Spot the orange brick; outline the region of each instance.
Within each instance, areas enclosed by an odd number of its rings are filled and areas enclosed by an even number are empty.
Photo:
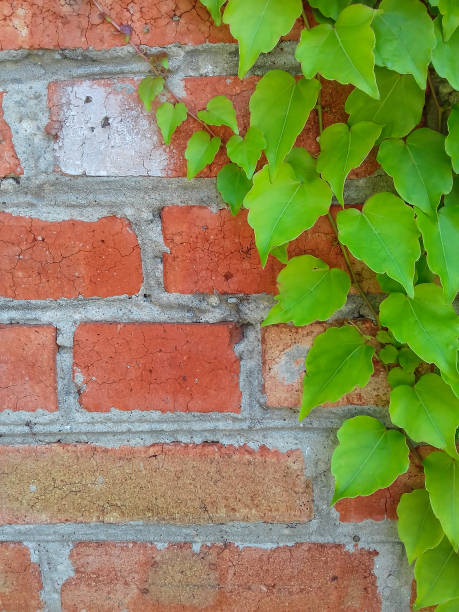
[[[30,553],[27,547],[18,543],[0,543],[0,609],[4,612],[35,612],[45,610],[40,595],[42,585],[39,568],[36,563],[31,562]]]
[[[80,404],[88,411],[107,412],[113,407],[119,410],[158,410],[162,412],[240,412],[241,394],[239,388],[239,361],[234,352],[234,344],[241,339],[241,329],[232,324],[155,324],[89,323],[80,325],[75,333],[74,348],[74,377],[80,389]]]
[[[240,548],[232,544],[201,545],[199,552],[193,552],[191,544],[172,544],[160,550],[153,545],[140,543],[85,543],[75,545],[70,557],[76,574],[65,582],[62,589],[62,605],[64,612],[79,612],[83,608],[100,612],[169,612],[204,609],[219,612],[232,612],[238,610],[280,612],[286,610],[316,612],[362,612],[380,612],[381,602],[373,570],[375,551],[360,549],[349,552],[342,545],[305,543],[268,549],[253,547]]]
[[[136,89],[138,81],[131,78],[80,80],[52,82],[49,87],[50,122],[47,131],[56,137],[55,152],[57,165],[61,172],[72,175],[115,176],[145,175],[150,176],[179,177],[186,175],[186,162],[184,157],[187,141],[194,131],[203,127],[191,117],[176,130],[169,147],[164,144],[154,117],[154,113],[146,114],[138,97]],[[217,95],[225,95],[233,101],[242,133],[247,129],[249,122],[248,103],[259,77],[249,77],[243,80],[230,76],[213,76],[209,77],[188,77],[183,80],[184,95],[183,100],[194,113],[205,107],[209,99]],[[322,95],[324,126],[347,119],[343,106],[351,88],[324,80]],[[319,147],[317,141],[319,131],[316,113],[312,112],[306,125],[297,142],[298,146],[305,146],[311,153],[318,154]],[[202,171],[200,177],[215,176],[227,160],[223,147],[211,165]],[[370,156],[359,169],[353,171],[352,176],[366,176],[374,172],[377,166],[374,156]],[[232,133],[228,127],[214,127],[214,131],[226,142]],[[153,111],[163,99],[161,95],[153,106]]]
[[[96,222],[70,221],[49,222],[34,218],[14,216],[6,213],[0,213],[0,296],[18,299],[48,299],[86,297],[105,297],[124,294],[133,295],[140,290],[143,280],[139,244],[127,220],[112,217],[103,218]]]
[[[5,92],[0,92],[0,176],[4,177],[12,175],[23,175],[23,170],[16,154],[12,138],[11,129],[4,119],[2,107],[3,97]],[[0,1],[0,8],[1,6],[1,0]]]
[[[119,523],[139,520],[149,522],[184,524],[240,521],[255,522],[308,522],[312,517],[312,492],[310,480],[305,477],[304,457],[299,450],[281,452],[264,447],[254,450],[246,446],[235,447],[216,444],[178,444],[157,444],[147,447],[123,447],[116,449],[84,444],[0,447],[2,502],[0,506],[0,522],[22,524],[32,523],[91,522]]]
[[[311,347],[315,337],[327,329],[330,324],[317,322],[303,327],[296,327],[282,324],[265,327],[262,331],[262,342],[264,389],[267,399],[267,406],[273,408],[277,407],[298,408],[301,404],[304,373],[304,362],[306,353]],[[384,370],[379,361],[374,360],[374,367],[375,371],[368,385],[364,389],[356,388],[338,401],[324,405],[331,406],[358,405],[389,405],[389,390]],[[368,321],[358,321],[365,334],[376,333],[374,326]],[[332,324],[338,325],[339,321]]]
[[[234,293],[256,294],[261,293],[277,293],[276,278],[283,265],[271,256],[266,266],[262,269],[255,243],[253,231],[247,223],[247,211],[243,211],[234,218],[228,210],[220,210],[216,214],[206,207],[192,206],[188,207],[168,206],[162,210],[162,222],[164,241],[170,252],[163,255],[165,291],[183,293],[212,293],[216,291],[223,294]],[[327,218],[322,216],[312,228],[306,231],[289,246],[289,257],[305,254],[310,254],[320,258],[331,266],[347,270],[343,256]],[[362,286],[368,292],[381,292],[374,275],[361,261],[353,260],[353,267]],[[339,207],[333,206],[332,211],[334,215]]]
[[[8,410],[17,411],[34,411],[41,409],[52,412],[57,410],[56,370],[56,356],[57,352],[56,337],[56,330],[53,326],[38,325],[34,326],[16,325],[0,325],[0,411]]]

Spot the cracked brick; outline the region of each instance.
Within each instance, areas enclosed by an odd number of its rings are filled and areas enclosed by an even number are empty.
[[[0,213],[0,296],[24,300],[87,297],[106,297],[125,294],[134,295],[140,290],[143,280],[140,250],[136,236],[127,220],[114,217],[107,217],[95,222],[86,222],[73,220],[53,222],[45,221],[35,218],[15,216],[7,213]]]
[[[4,119],[2,107],[3,97],[6,92],[0,92],[0,177],[15,176],[23,175],[23,170],[16,154],[12,138],[11,129]]]
[[[12,542],[0,543],[0,609],[4,612],[39,612],[45,609],[41,600],[40,593],[42,585],[39,566],[30,560],[30,551],[24,544]]]
[[[32,412],[40,409],[52,412],[57,411],[56,368],[56,357],[57,353],[56,336],[56,330],[53,326],[41,325],[0,325],[0,411],[8,410]]]
[[[232,324],[157,324],[90,323],[80,325],[76,330],[74,344],[74,379],[78,382],[81,406],[88,411],[106,412],[113,408],[119,410],[155,410],[163,412],[240,412],[241,394],[239,387],[239,361],[234,352],[234,344],[241,339],[241,329]]]
[[[228,210],[213,212],[206,207],[192,206],[188,207],[168,206],[162,209],[162,224],[164,241],[170,252],[163,255],[164,286],[167,292],[188,294],[217,292],[223,294],[238,293],[242,294],[277,293],[276,282],[277,275],[284,266],[274,258],[270,257],[266,266],[262,268],[256,247],[253,231],[247,223],[247,211],[242,211],[234,218]],[[306,231],[289,246],[289,257],[307,254],[320,258],[332,267],[338,267],[346,271],[346,264],[327,218],[322,216],[312,228]],[[362,262],[351,257],[356,275],[365,291],[373,293],[380,292],[375,276]],[[336,214],[339,207],[333,205],[332,214]]]
[[[162,94],[154,101],[152,113],[146,113],[136,91],[138,80],[130,78],[79,80],[54,82],[49,85],[50,122],[46,130],[55,137],[54,150],[57,167],[62,173],[71,175],[110,176],[150,176],[179,177],[186,176],[186,161],[184,157],[187,142],[195,130],[203,128],[197,121],[190,117],[175,131],[170,146],[165,146],[154,117],[154,111],[168,95]],[[211,98],[218,95],[225,95],[233,101],[242,134],[246,132],[249,122],[248,103],[259,77],[251,77],[241,80],[233,76],[213,76],[208,77],[186,77],[182,82],[184,94],[182,99],[194,113],[205,107]],[[347,115],[344,110],[345,99],[352,88],[324,80],[322,90],[323,118],[325,126],[338,121],[346,121]],[[317,114],[313,111],[296,143],[316,155],[320,151],[317,139],[319,133]],[[222,147],[212,163],[200,173],[199,177],[214,177],[228,160]],[[351,178],[370,175],[378,168],[375,158],[372,153],[361,166],[351,172]],[[225,143],[232,134],[230,128],[224,126],[211,128]]]
[[[216,443],[190,444],[156,444],[146,447],[124,446],[116,449],[86,444],[56,444],[34,446],[0,446],[0,489],[3,495],[0,510],[0,523],[12,524],[78,522],[121,523],[131,521],[180,524],[224,523],[234,521],[257,522],[308,522],[312,517],[312,483],[305,475],[304,457],[298,449],[282,452],[264,447],[254,450],[246,446],[224,446]]]
[[[311,543],[299,543],[292,546],[279,546],[265,549],[254,546],[240,547],[231,543],[202,545],[196,552],[189,543],[169,544],[164,550],[147,543],[117,543],[113,542],[93,543],[82,542],[76,544],[69,557],[76,573],[64,583],[62,590],[62,607],[65,612],[79,612],[83,608],[100,612],[167,612],[202,609],[223,612],[242,610],[249,612],[294,610],[332,612],[338,610],[342,612],[380,612],[381,605],[374,568],[375,551],[362,548],[349,551],[343,545]]]
[[[266,326],[262,331],[262,343],[264,390],[267,400],[267,407],[276,408],[280,407],[298,409],[301,403],[304,374],[304,360],[316,336],[325,331],[331,324],[317,322],[303,327],[296,327],[285,324]],[[384,369],[381,363],[374,359],[374,372],[366,388],[356,388],[344,396],[337,402],[324,404],[324,406],[338,406],[353,405],[360,406],[377,405],[388,406],[390,389],[387,383]],[[358,319],[357,323],[364,333],[375,335],[377,330],[370,321]],[[344,322],[336,321],[332,325],[339,325]]]

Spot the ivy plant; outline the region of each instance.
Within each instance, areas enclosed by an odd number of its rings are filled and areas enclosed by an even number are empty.
[[[155,112],[166,145],[188,114],[199,128],[190,138],[185,153],[190,179],[211,163],[223,146],[230,161],[218,173],[217,188],[233,214],[248,209],[248,222],[253,229],[262,267],[272,255],[286,264],[278,276],[279,293],[263,324],[289,323],[298,326],[325,320],[345,304],[351,285],[359,294],[378,332],[370,337],[356,321],[329,328],[316,338],[306,358],[303,397],[299,418],[304,419],[316,408],[370,382],[375,360],[380,360],[392,388],[386,424],[369,415],[347,419],[337,431],[338,443],[330,463],[336,487],[331,501],[369,495],[389,485],[408,470],[410,459],[425,469],[425,488],[402,495],[398,508],[398,531],[418,582],[414,610],[436,605],[437,612],[459,611],[459,458],[456,435],[459,426],[458,319],[453,304],[459,289],[459,94],[459,9],[457,0],[311,0],[307,8],[298,0],[200,0],[216,24],[226,23],[239,45],[239,78],[244,78],[261,53],[268,53],[296,22],[304,25],[295,50],[300,78],[280,69],[269,70],[258,82],[249,102],[250,127],[241,135],[233,102],[224,96],[215,97],[195,115],[167,87],[164,58],[149,57],[133,43],[134,49],[149,62],[151,73],[142,80],[137,91],[149,113],[156,96],[168,97]],[[288,244],[326,215],[347,266],[346,272],[309,255],[288,258]],[[380,168],[393,178],[393,191],[374,194],[359,208],[345,206],[345,183],[350,172],[376,150]],[[352,86],[345,105],[348,121],[324,126],[320,91],[325,79]],[[350,253],[376,274],[385,295],[381,303],[363,292],[352,267]],[[295,144],[311,114],[319,126],[320,153],[316,156]],[[214,133],[213,126],[223,126],[233,134],[226,139]],[[330,210],[334,197],[342,208],[335,219]],[[127,32],[107,15],[106,20],[123,34]]]

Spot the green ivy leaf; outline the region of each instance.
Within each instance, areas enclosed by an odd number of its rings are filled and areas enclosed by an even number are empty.
[[[405,204],[401,199],[390,193],[379,193],[369,198],[363,207],[362,212],[354,208],[338,212],[337,220],[340,239],[349,249],[354,256],[362,260],[374,271],[380,273],[386,273],[392,278],[401,283],[410,297],[414,296],[413,283],[416,261],[420,255],[419,232],[415,223],[413,209]]]
[[[455,437],[456,431],[459,426],[459,400],[455,397],[450,388],[438,375],[430,373],[421,377],[414,387],[400,386],[393,390],[390,397],[390,413],[393,423],[406,431],[410,438],[417,442],[425,442],[431,445],[444,450],[453,457],[459,457],[456,450]]]
[[[184,103],[181,102],[176,104],[175,106],[169,102],[165,102],[159,106],[156,112],[156,117],[157,123],[161,131],[165,144],[169,145],[173,134],[177,128],[187,119],[187,109]]]
[[[435,612],[459,612],[459,599],[455,599],[444,603],[436,607]]]
[[[234,164],[228,163],[219,172],[217,176],[217,188],[224,202],[228,204],[233,215],[237,214],[241,208],[244,199],[251,187],[252,183],[246,176],[242,169]]]
[[[162,77],[145,76],[140,82],[138,86],[138,95],[140,99],[143,103],[146,111],[151,112],[152,107],[152,103],[158,94],[163,90],[165,81]]]
[[[229,159],[244,169],[248,179],[251,179],[256,168],[257,163],[266,144],[263,134],[255,127],[250,127],[245,135],[244,139],[236,135],[232,136],[227,143],[227,152]]]
[[[421,360],[412,350],[407,347],[404,347],[399,350],[398,360],[401,367],[405,370],[409,372],[413,372],[418,366],[421,362]]]
[[[430,505],[429,496],[425,489],[419,489],[411,492],[403,494],[397,507],[398,523],[397,525],[399,537],[405,547],[408,560],[410,564],[427,550],[434,548],[440,543],[444,536],[443,531],[439,522],[435,516]]]
[[[442,14],[442,21],[444,36],[445,40],[448,41],[454,33],[459,26],[459,3],[455,0],[439,0],[438,6],[441,14]]]
[[[360,165],[374,145],[381,132],[381,126],[366,121],[357,123],[350,128],[345,123],[336,123],[326,128],[319,138],[321,150],[317,163],[317,169],[329,183],[340,204],[344,206],[343,195],[343,187],[347,176],[352,169]]]
[[[457,337],[459,330],[458,319],[451,305],[445,301],[441,288],[434,284],[422,284],[416,286],[413,299],[399,293],[390,294],[380,305],[380,319],[382,324],[388,327],[398,341],[409,345],[412,350],[428,363],[434,363],[444,373],[453,380],[457,378],[456,360],[457,346]]]
[[[311,110],[315,106],[320,87],[320,83],[315,79],[307,80],[303,79],[297,80],[291,75],[284,71],[278,70],[271,70],[258,83],[249,103],[251,125],[259,129],[266,140],[266,146],[265,153],[270,166],[270,174],[273,179],[279,166],[293,146],[298,136],[304,127]]]
[[[425,89],[427,76],[427,69],[430,62],[432,49],[435,44],[435,37],[432,22],[424,5],[418,0],[383,0],[379,6],[380,10],[374,20],[373,26],[376,37],[375,57],[377,65],[384,66],[399,73],[413,75],[420,88]]]
[[[326,17],[336,20],[340,12],[345,8],[351,4],[352,0],[310,0],[309,5],[320,11],[320,13]]]
[[[437,73],[442,77],[447,79],[452,87],[457,90],[459,89],[459,63],[457,59],[459,55],[459,30],[455,31],[447,42],[443,40],[442,30],[439,17],[434,22],[435,33],[436,37],[436,45],[432,52],[432,63]]]
[[[426,483],[426,488],[429,493],[432,508],[453,548],[457,553],[459,548],[459,518],[457,512],[459,505],[459,462],[455,459],[439,451],[429,454],[423,461]]]
[[[447,301],[452,302],[459,290],[459,206],[449,205],[441,208],[436,218],[418,212],[417,221],[418,226],[421,231],[424,244],[427,254],[427,259],[430,269],[440,277]]]
[[[377,490],[389,486],[401,474],[405,473],[409,466],[409,450],[404,437],[400,432],[393,430],[387,430],[377,419],[367,416],[357,416],[344,422],[337,433],[339,444],[333,454],[331,464],[331,471],[335,478],[335,489],[332,504],[343,498],[350,498],[369,495]]]
[[[379,351],[378,356],[381,361],[385,364],[393,364],[397,363],[398,359],[398,351],[396,347],[391,344],[385,346]]]
[[[377,274],[377,280],[382,292],[385,293],[404,292],[402,285],[396,281],[392,279],[386,274]]]
[[[304,419],[313,408],[325,402],[332,402],[337,400],[343,395],[358,386],[363,387],[367,384],[373,371],[372,359],[374,352],[374,348],[365,343],[365,339],[354,327],[344,326],[340,328],[330,328],[315,338],[314,342],[306,357],[306,374],[304,380],[303,398],[299,418]]]
[[[394,342],[394,338],[392,336],[388,331],[384,330],[379,330],[376,335],[376,338],[380,343],[385,344],[391,344]]]
[[[279,246],[271,250],[270,254],[281,262],[281,263],[286,264],[288,263],[288,249],[287,251],[288,244],[283,245]]]
[[[317,320],[326,321],[336,310],[344,305],[350,288],[350,280],[347,274],[342,270],[335,268],[330,269],[326,263],[317,258],[310,255],[302,255],[291,259],[283,270],[278,274],[279,294],[276,298],[281,308],[272,309],[262,325],[291,321],[298,326],[306,325]]]
[[[345,110],[350,115],[348,124],[352,125],[362,121],[371,121],[384,127],[381,134],[382,138],[405,136],[420,122],[425,98],[425,93],[417,84],[412,76],[402,74],[378,67],[375,72],[378,88],[380,92],[380,99],[376,100],[359,90],[355,88],[346,100]]]
[[[223,21],[230,26],[231,35],[239,41],[239,68],[238,75],[241,79],[252,66],[262,52],[266,53],[272,50],[281,36],[286,35],[292,28],[296,20],[300,16],[302,8],[301,0],[252,0],[248,2],[244,0],[229,0],[223,16]]]
[[[450,161],[444,150],[444,136],[436,131],[426,128],[421,128],[413,132],[406,140],[386,140],[381,144],[377,158],[386,172],[394,179],[395,187],[402,198],[430,215],[434,214],[440,201],[442,194],[448,193],[452,187],[452,174]]]
[[[197,113],[199,119],[209,125],[220,126],[224,125],[229,127],[237,134],[239,133],[235,110],[232,101],[222,95],[212,98],[207,105],[207,110],[202,110]]]
[[[217,26],[221,25],[221,8],[226,1],[227,0],[200,0],[201,4],[205,6],[209,12],[213,20]]]
[[[396,388],[400,386],[410,386],[414,384],[415,380],[414,375],[412,371],[408,371],[401,367],[394,367],[388,372],[387,377],[387,381],[392,389]]]
[[[329,80],[335,80],[343,84],[351,83],[372,97],[378,98],[379,94],[374,73],[374,55],[375,37],[371,25],[376,11],[360,4],[347,7],[340,14],[334,27],[329,24],[322,24],[311,29],[303,29],[295,54],[296,58],[301,62],[303,74],[310,79],[318,72],[325,78]]]
[[[185,157],[187,160],[187,178],[190,179],[194,177],[204,168],[213,161],[220,147],[221,142],[220,138],[216,137],[210,138],[209,134],[202,130],[194,133],[188,141],[185,153]]]
[[[454,171],[459,174],[459,104],[457,104],[452,107],[448,120],[448,127],[449,133],[445,140],[445,147],[446,151],[451,158]]]
[[[413,610],[419,610],[425,607],[441,603],[446,603],[451,600],[459,597],[459,556],[454,551],[446,538],[443,538],[438,546],[425,552],[416,562],[414,572],[417,585],[417,598],[413,606]]]
[[[455,175],[453,179],[453,185],[452,189],[448,194],[444,196],[444,202],[445,206],[452,206],[459,205],[459,175]]]
[[[292,166],[287,163],[281,165],[275,179],[271,183],[267,166],[254,175],[253,186],[244,200],[244,206],[249,209],[248,221],[255,232],[256,243],[263,267],[270,251],[275,247],[281,246],[297,237],[305,230],[313,226],[319,216],[326,214],[331,202],[331,193],[328,186],[316,173],[314,159],[303,149],[304,162],[308,172],[303,179],[298,178]]]

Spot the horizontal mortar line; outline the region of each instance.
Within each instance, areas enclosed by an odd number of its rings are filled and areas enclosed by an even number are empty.
[[[161,209],[165,206],[207,205],[215,209],[222,208],[224,204],[216,190],[216,178],[205,178],[189,180],[184,177],[171,178],[142,176],[112,177],[67,176],[56,174],[43,179],[42,177],[20,177],[19,184],[10,179],[5,183],[7,187],[0,185],[0,199],[3,206],[26,206],[61,205],[65,207],[97,205],[109,206],[124,215],[128,209],[134,211],[138,208],[142,212]],[[393,190],[393,182],[389,176],[378,172],[371,176],[355,179],[346,182],[344,193],[345,204],[361,203],[374,193],[383,190]],[[86,214],[92,212],[87,209]]]
[[[149,524],[129,523],[72,523],[13,525],[0,525],[0,541],[10,541],[21,540],[41,542],[80,541],[113,541],[124,542],[135,541],[158,542],[188,542],[205,543],[246,542],[256,544],[271,543],[288,545],[303,542],[339,544],[352,544],[356,535],[360,538],[359,545],[386,543],[399,543],[395,525],[390,521],[334,524],[329,520],[315,520],[308,523],[229,523],[182,525],[153,523]]]

